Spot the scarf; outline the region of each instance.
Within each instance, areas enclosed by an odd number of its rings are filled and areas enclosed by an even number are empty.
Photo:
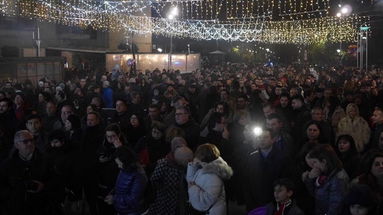
[[[277,203],[277,207],[275,213],[272,215],[284,215],[285,209],[290,206],[292,202],[291,199],[283,203]]]

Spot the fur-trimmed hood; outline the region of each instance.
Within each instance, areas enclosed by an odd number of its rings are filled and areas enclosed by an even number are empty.
[[[220,177],[220,178],[225,180],[230,179],[233,174],[233,171],[231,167],[220,157],[215,160],[209,163],[201,163],[202,167],[201,171],[204,173],[211,173],[215,174]]]

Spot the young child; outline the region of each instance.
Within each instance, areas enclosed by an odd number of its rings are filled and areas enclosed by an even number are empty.
[[[304,215],[303,211],[299,208],[293,200],[292,197],[294,193],[294,189],[295,185],[294,184],[291,180],[286,178],[281,178],[283,179],[277,179],[274,183],[274,194],[275,202],[272,202],[267,205],[266,206],[266,215]]]

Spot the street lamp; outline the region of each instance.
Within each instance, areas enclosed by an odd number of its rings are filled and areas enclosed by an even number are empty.
[[[171,63],[172,59],[172,55],[171,57],[173,50],[173,36],[171,31],[170,33],[170,46],[169,55],[168,66],[168,70],[170,69],[172,62]],[[169,12],[167,18],[170,20],[174,20],[177,15],[178,17],[178,8],[176,7],[172,7]]]

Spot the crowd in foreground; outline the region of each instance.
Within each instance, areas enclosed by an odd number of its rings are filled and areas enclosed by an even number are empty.
[[[333,68],[311,69],[295,66],[269,67],[226,64],[184,74],[178,71],[154,70],[141,73],[115,71],[103,74],[74,70],[67,71],[67,80],[58,82],[44,78],[35,86],[30,82],[9,81],[2,84],[0,94],[0,214],[9,215],[59,215],[73,214],[132,215],[145,214],[162,215],[227,214],[228,201],[245,206],[248,214],[289,215],[311,214],[316,215],[372,215],[383,214],[383,74],[379,68],[364,72],[353,68]]]

